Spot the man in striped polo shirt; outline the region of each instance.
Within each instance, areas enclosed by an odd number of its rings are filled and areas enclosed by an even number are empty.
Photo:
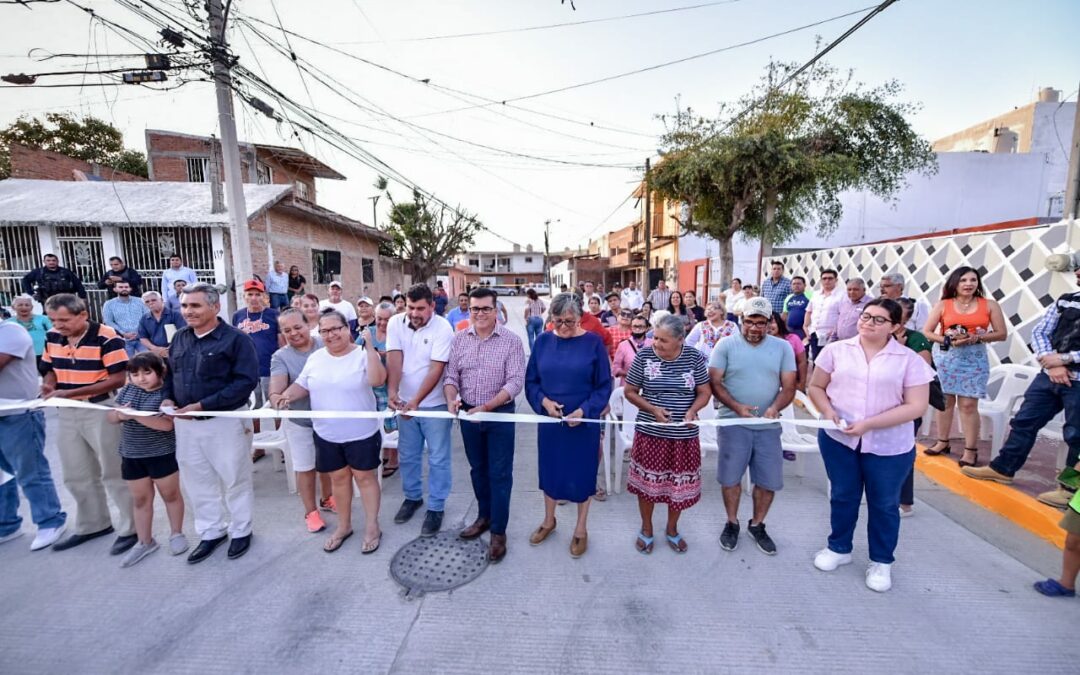
[[[114,528],[120,533],[109,552],[114,555],[123,554],[137,542],[133,524],[131,495],[121,477],[119,453],[120,427],[108,423],[102,411],[60,407],[58,447],[65,485],[76,501],[76,521],[73,535],[53,546],[54,550],[64,550],[114,532],[106,495],[112,499],[120,517]],[[111,327],[89,320],[85,301],[72,294],[57,294],[48,299],[45,306],[54,329],[47,334],[42,366],[44,373],[41,393],[44,398],[65,398],[100,403],[111,403],[115,391],[125,384],[127,359],[124,340]]]

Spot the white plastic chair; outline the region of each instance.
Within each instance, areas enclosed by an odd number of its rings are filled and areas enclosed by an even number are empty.
[[[978,401],[978,414],[988,422],[981,425],[981,430],[989,432],[991,443],[991,459],[996,457],[1004,442],[1009,421],[1022,400],[1027,389],[1039,372],[1039,368],[1014,364],[1002,364],[991,369],[987,385],[988,391],[993,391],[996,384],[996,392],[992,398]]]
[[[268,453],[275,471],[280,471],[284,470],[287,474],[288,489],[290,494],[295,494],[297,490],[295,474],[293,467],[292,457],[289,451],[288,442],[283,429],[272,429],[253,434],[251,450],[261,449]],[[262,418],[265,426],[274,424],[272,419]],[[263,409],[270,408],[269,403],[265,403]]]
[[[614,410],[621,410],[623,420],[636,420],[638,409],[632,404],[625,400],[623,387],[619,387],[613,391],[610,401],[610,409],[607,416],[609,423],[606,426],[612,450],[610,464],[614,465],[614,484],[609,486],[609,493],[613,488],[616,493],[621,492],[623,458],[628,450],[632,447],[634,436],[634,424],[619,424],[611,422],[617,422],[620,418],[614,414]],[[605,452],[605,457],[609,454]]]

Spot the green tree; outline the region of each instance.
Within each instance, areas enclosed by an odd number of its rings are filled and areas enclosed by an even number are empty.
[[[667,152],[650,177],[651,186],[664,197],[688,204],[688,216],[682,224],[687,231],[717,239],[720,250],[722,283],[729,283],[732,275],[732,239],[736,234],[761,241],[766,256],[775,242],[785,241],[812,224],[821,237],[833,231],[843,213],[839,195],[846,190],[866,190],[887,199],[895,195],[911,172],[935,172],[937,163],[928,143],[914,132],[907,119],[918,107],[898,100],[902,87],[894,81],[869,89],[825,64],[819,64],[782,89],[778,87],[797,67],[793,64],[772,63],[757,87],[734,106],[724,106],[716,120],[695,116],[690,109],[677,111],[661,141]]]
[[[384,248],[384,252],[409,262],[413,282],[426,282],[434,277],[437,270],[447,264],[453,256],[463,252],[474,243],[475,237],[484,227],[475,215],[470,215],[460,208],[452,209],[442,204],[434,204],[419,191],[414,190],[410,202],[395,202],[388,188],[388,180],[381,176],[375,183],[376,189],[384,192],[392,206],[388,217],[389,223],[383,230],[393,238]]]
[[[147,178],[148,173],[145,156],[141,152],[124,149],[122,134],[119,129],[94,117],[77,118],[67,113],[47,113],[44,120],[22,116],[0,132],[0,179],[8,178],[11,172],[10,153],[10,143],[16,143],[35,148],[53,151],[81,160],[97,163]]]

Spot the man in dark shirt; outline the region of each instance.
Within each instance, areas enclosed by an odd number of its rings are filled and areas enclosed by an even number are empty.
[[[79,277],[69,269],[60,266],[58,257],[51,253],[43,256],[43,267],[32,270],[23,277],[21,281],[23,292],[34,297],[44,305],[47,300],[54,295],[62,293],[74,294],[83,299],[87,300],[87,293]]]
[[[238,558],[248,551],[251,539],[253,500],[252,469],[250,460],[251,426],[246,420],[233,418],[185,416],[199,411],[231,411],[245,408],[259,378],[258,361],[253,343],[245,334],[219,319],[220,304],[218,290],[209,284],[198,283],[186,287],[181,297],[182,311],[188,326],[177,332],[169,348],[170,372],[165,384],[163,408],[175,407],[176,456],[180,469],[182,485],[189,498],[200,543],[188,557],[188,563],[202,562],[230,535],[229,559]]]
[[[120,257],[114,256],[109,259],[110,270],[106,272],[98,283],[98,288],[107,290],[108,299],[118,297],[114,287],[117,282],[127,282],[131,287],[130,297],[141,297],[143,282],[140,274],[132,268],[128,267]]]
[[[160,294],[155,291],[146,291],[141,299],[151,312],[140,320],[138,331],[138,338],[144,347],[164,358],[168,358],[168,348],[170,341],[170,333],[165,326],[171,325],[173,329],[171,333],[173,336],[180,329],[184,327],[186,323],[180,314],[165,306],[164,302]]]

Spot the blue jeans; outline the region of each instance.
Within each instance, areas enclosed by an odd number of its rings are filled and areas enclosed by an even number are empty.
[[[20,530],[22,519],[18,514],[19,500],[18,491],[20,487],[29,504],[33,521],[39,528],[58,528],[66,522],[67,515],[61,508],[60,501],[52,478],[49,464],[44,454],[45,430],[44,412],[32,411],[0,417],[0,469],[16,477],[0,486],[0,537]]]
[[[1025,463],[1034,445],[1039,431],[1064,409],[1065,415],[1063,437],[1068,447],[1067,467],[1074,466],[1080,458],[1080,383],[1074,380],[1071,387],[1053,383],[1044,372],[1040,372],[1026,390],[1021,408],[1010,422],[1011,430],[999,454],[990,464],[994,470],[1008,476],[1014,476]]]
[[[289,307],[290,300],[288,295],[285,293],[269,293],[270,303],[271,309],[277,310]]]
[[[530,351],[532,350],[535,340],[543,331],[543,319],[538,316],[530,316],[526,324],[528,341]]]
[[[130,358],[139,353],[144,351],[148,351],[146,347],[141,342],[139,339],[129,340],[125,339],[125,348],[128,358]]]
[[[509,513],[511,495],[514,452],[515,424],[506,422],[474,422],[460,421],[460,429],[465,450],[471,469],[471,481],[478,505],[478,517],[491,520],[490,533],[501,535],[505,534]],[[513,402],[494,410],[500,413],[512,413],[516,410]]]
[[[868,509],[867,534],[870,560],[878,563],[891,564],[894,560],[893,554],[898,540],[900,525],[899,507],[901,485],[909,474],[914,461],[914,450],[899,455],[883,456],[861,452],[861,445],[853,450],[829,437],[824,430],[819,430],[818,441],[826,471],[831,484],[831,532],[828,538],[828,548],[836,553],[847,554],[853,550],[853,536],[857,524],[862,496],[865,490]]]
[[[452,485],[451,466],[451,431],[453,420],[415,417],[409,418],[399,417],[399,436],[398,440],[399,462],[403,483],[403,491],[406,499],[418,501],[423,499],[423,458],[425,442],[428,450],[428,510],[442,513]],[[421,411],[447,411],[447,405],[422,407]]]

